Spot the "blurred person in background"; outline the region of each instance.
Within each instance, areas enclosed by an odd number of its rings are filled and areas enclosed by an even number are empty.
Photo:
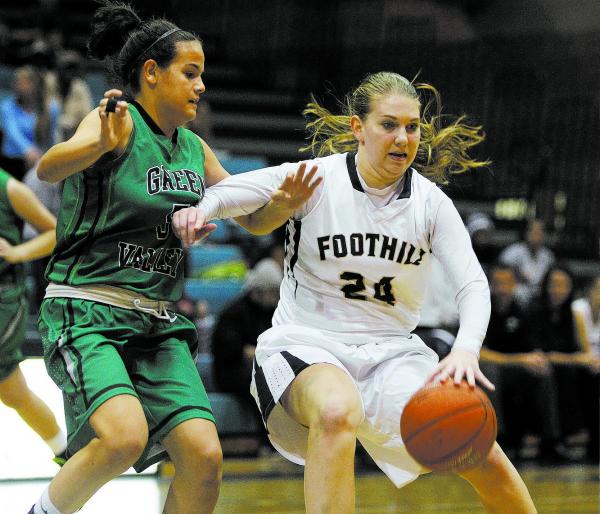
[[[35,68],[31,66],[24,66],[16,69],[14,75],[13,94],[0,101],[0,124],[3,134],[1,151],[3,167],[16,178],[20,180],[24,177],[25,173],[37,163],[43,152],[56,142],[60,108],[57,103],[47,97],[41,73]]]
[[[590,459],[597,463],[599,450],[598,446],[600,409],[600,358],[582,345],[577,336],[576,325],[576,318],[572,309],[574,293],[573,276],[565,266],[553,265],[542,279],[540,296],[532,303],[530,310],[533,347],[544,352],[553,367],[557,385],[562,436],[572,435],[583,429],[587,431],[589,439],[587,453]]]
[[[546,246],[546,234],[544,221],[537,219],[532,219],[527,222],[521,241],[511,244],[502,251],[498,258],[499,262],[514,269],[517,274],[518,285],[517,290],[517,300],[526,308],[533,298],[540,294],[540,287],[546,273],[556,260],[553,251]]]
[[[258,336],[271,327],[272,317],[279,299],[279,290],[283,274],[280,265],[274,259],[266,258],[258,262],[248,273],[243,294],[226,307],[217,317],[212,336],[212,352],[214,356],[214,368],[216,383],[221,391],[234,393],[246,402],[251,402],[254,410],[254,403],[249,391],[249,385],[252,374],[252,367]]]
[[[62,465],[67,444],[66,437],[50,409],[28,386],[25,378],[19,366],[24,357],[21,349],[25,339],[28,315],[24,270],[22,264],[49,255],[56,242],[55,233],[56,219],[29,188],[9,175],[6,171],[0,169],[0,400],[7,406],[14,409],[19,415],[46,443],[54,453],[56,462]],[[39,235],[26,242],[22,241],[21,230],[24,222],[31,224]]]
[[[585,289],[585,295],[581,298],[575,300],[572,305],[578,339],[583,350],[589,352],[600,358],[600,274],[592,279]]]
[[[498,252],[492,240],[492,235],[495,229],[493,221],[486,213],[476,212],[468,216],[465,224],[468,232],[471,238],[473,249],[486,274],[490,267],[496,260]]]
[[[58,121],[58,141],[65,141],[71,137],[84,117],[93,109],[92,97],[90,89],[83,77],[83,58],[79,53],[73,50],[62,50],[57,54],[55,71],[47,74],[46,83],[50,96],[54,98],[60,106],[60,113]]]
[[[480,357],[481,367],[494,382],[497,389],[489,394],[497,411],[499,430],[499,438],[505,451],[511,456],[518,457],[524,435],[530,430],[541,436],[538,458],[545,462],[561,462],[564,458],[557,448],[561,438],[558,411],[558,400],[552,365],[542,351],[533,347],[527,314],[516,300],[516,274],[511,267],[499,264],[492,267],[490,271],[491,305],[491,316]]]

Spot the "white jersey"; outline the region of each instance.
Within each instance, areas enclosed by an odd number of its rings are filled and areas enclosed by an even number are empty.
[[[417,325],[429,279],[432,253],[439,259],[455,290],[461,325],[456,344],[478,353],[489,319],[489,292],[487,281],[472,249],[470,240],[460,216],[449,198],[433,183],[411,168],[407,171],[402,187],[387,204],[378,207],[364,190],[356,168],[354,153],[336,154],[309,162],[307,168],[316,163],[324,180],[308,203],[287,222],[285,248],[285,274],[281,289],[281,298],[273,319],[273,325],[292,324],[309,326],[334,333],[390,337],[409,334]],[[297,164],[286,164],[231,177],[208,189],[201,207],[220,217],[237,215],[254,210],[268,201],[271,192],[279,186],[288,172],[296,170]]]

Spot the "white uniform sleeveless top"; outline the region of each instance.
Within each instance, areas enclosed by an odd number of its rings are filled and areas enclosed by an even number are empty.
[[[308,162],[307,171],[315,163],[324,179],[309,201],[287,222],[285,247],[285,273],[281,288],[281,298],[273,319],[273,325],[298,324],[335,332],[387,337],[409,334],[417,325],[424,296],[428,286],[432,253],[438,258],[455,290],[460,320],[460,328],[455,345],[478,353],[489,319],[489,291],[486,278],[473,252],[469,236],[459,215],[449,198],[433,183],[411,168],[407,171],[402,189],[385,205],[377,208],[363,188],[357,172],[354,153],[333,155]],[[266,203],[288,173],[296,171],[298,163],[288,164],[233,176],[208,189],[201,208],[212,217],[227,217],[252,212]]]

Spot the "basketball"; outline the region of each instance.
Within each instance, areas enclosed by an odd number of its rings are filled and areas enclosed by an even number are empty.
[[[497,426],[495,411],[487,395],[478,387],[472,388],[464,381],[458,386],[452,380],[448,380],[443,384],[423,387],[416,392],[407,404],[402,414],[400,425],[401,434],[408,452],[417,462],[430,469],[443,472],[454,472],[469,469],[482,462],[488,454],[496,438]]]

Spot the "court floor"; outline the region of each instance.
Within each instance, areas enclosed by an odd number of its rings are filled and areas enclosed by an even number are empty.
[[[226,459],[224,467],[224,479],[216,514],[300,514],[304,512],[303,501],[302,468],[292,464],[274,454],[254,459]],[[382,473],[375,470],[359,468],[357,482],[357,512],[366,514],[401,513],[484,513],[482,507],[468,484],[457,477],[435,474],[424,476],[401,490],[395,489]],[[51,461],[51,453],[11,410],[0,404],[0,514],[25,514],[58,468]],[[594,466],[563,466],[554,468],[530,466],[520,469],[541,514],[550,513],[600,513],[598,469]],[[82,510],[81,514],[159,514],[169,483],[169,466],[160,471],[155,467],[143,475],[127,474],[103,487]],[[46,375],[40,359],[30,359],[21,365],[30,385],[59,415],[59,420],[64,426],[60,393]]]

